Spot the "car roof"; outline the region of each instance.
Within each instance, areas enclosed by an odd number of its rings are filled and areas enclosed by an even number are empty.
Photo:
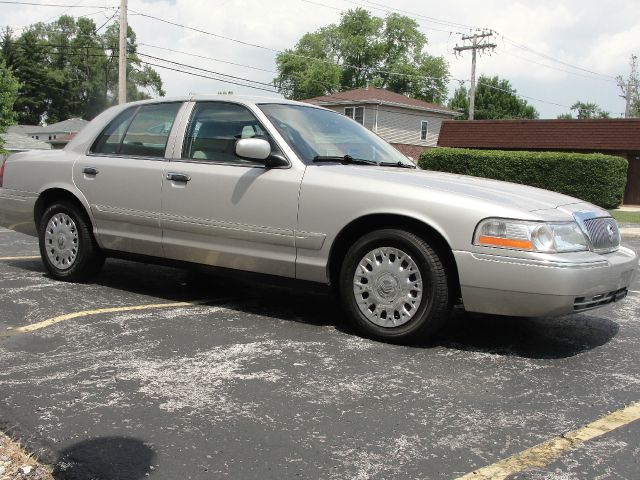
[[[276,97],[224,94],[213,95],[195,94],[185,96],[163,97],[132,102],[127,103],[109,108],[100,114],[83,129],[76,136],[65,148],[65,150],[72,151],[79,153],[84,153],[94,139],[115,116],[129,107],[137,105],[197,101],[209,101],[232,102],[242,104],[248,106],[253,105],[270,104],[296,105],[311,108],[326,110],[326,108],[305,103]]]
[[[235,102],[246,104],[288,104],[319,108],[324,109],[324,107],[320,107],[307,103],[276,97],[253,95],[217,94],[194,94],[186,96],[162,97],[151,99],[132,102],[125,104],[130,106],[131,105],[155,103],[181,102],[194,101],[212,101]]]

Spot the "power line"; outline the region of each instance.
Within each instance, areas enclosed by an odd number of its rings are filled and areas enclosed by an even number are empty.
[[[340,11],[344,11],[342,8],[331,5],[324,3],[312,0],[300,0],[303,2],[335,10]],[[344,0],[346,1],[365,8],[369,10],[377,10],[385,12],[391,12],[391,10],[387,9],[365,6],[367,5],[350,0]],[[422,27],[428,30],[432,30],[447,33],[461,33],[459,32],[454,32],[433,27],[429,26],[430,27]]]
[[[420,18],[440,24],[445,25],[453,26],[457,28],[464,28],[472,30],[476,30],[480,29],[479,27],[461,23],[457,22],[454,22],[413,12],[396,8],[383,4],[375,2],[368,0],[361,0],[361,2],[381,7],[397,12]],[[344,0],[350,3],[356,3],[355,1],[351,0]]]
[[[295,56],[309,59],[315,61],[338,66],[340,68],[350,68],[389,75],[420,79],[421,80],[434,80],[441,81],[449,79],[457,80],[449,75],[442,77],[437,77],[406,74],[379,69],[358,66],[345,64],[339,64],[335,62],[297,54],[290,52],[285,52],[269,47],[217,34],[197,28],[192,27],[151,15],[136,11],[129,10],[134,14],[172,25],[180,28],[184,28],[190,30],[203,34],[223,39],[237,43],[278,53],[287,53]],[[519,94],[519,96],[540,102],[565,107],[557,103],[543,100]],[[55,4],[57,6],[71,8],[84,8],[90,6],[67,5]],[[9,2],[0,0],[0,3],[23,4],[30,4],[30,2]],[[102,7],[101,13],[107,10],[112,10],[116,7]],[[159,66],[159,68],[163,68],[179,72],[181,71],[177,69]],[[237,65],[255,69],[259,68],[247,65],[239,64]],[[193,74],[193,72],[183,72],[181,73]],[[210,78],[211,79],[222,81],[222,79]],[[272,90],[267,90],[272,93],[278,93]],[[490,88],[496,88],[492,86],[486,85]],[[243,81],[251,81],[248,78]],[[257,83],[265,84],[262,81]],[[34,4],[38,6],[44,4]],[[240,85],[244,87],[250,85]],[[153,46],[156,48],[164,48],[160,47]],[[217,58],[213,60],[219,61]],[[201,77],[203,75],[195,75]],[[186,52],[181,53],[186,55]],[[47,4],[48,6],[54,4]],[[165,49],[170,51],[172,49]]]
[[[226,83],[247,87],[272,93],[278,93],[276,90],[259,87],[260,86],[249,85],[234,81],[221,78],[217,78],[193,72],[191,72],[171,67],[156,64],[146,61],[141,61],[140,63],[153,67],[160,68],[194,76],[207,79],[220,81]]]
[[[97,33],[119,13],[119,9],[116,9],[113,15],[107,19],[104,23],[97,28],[96,27],[95,33]]]
[[[180,54],[197,58],[204,59],[227,64],[241,67],[264,72],[277,74],[278,72],[274,70],[271,70],[249,65],[238,63],[207,56],[192,53],[149,44],[140,42],[138,45],[161,50]]]
[[[0,4],[25,5],[26,6],[52,7],[66,8],[70,9],[75,8],[93,8],[112,9],[116,7],[106,7],[103,5],[83,5],[81,6],[77,4],[45,4],[32,2],[14,1],[7,1],[1,0]]]
[[[204,30],[198,28],[192,27],[168,20],[131,9],[128,10],[136,15],[148,18],[178,27],[194,31],[206,35],[231,41],[237,43],[278,53],[279,50],[261,45],[236,39]]]
[[[499,47],[498,51],[514,57],[523,61],[535,64],[543,67],[562,72],[577,76],[583,78],[592,80],[609,82],[614,81],[607,78],[599,77],[594,76],[580,73],[559,67],[537,61],[517,55],[505,49],[500,49]]]
[[[47,23],[56,18],[58,18],[62,16],[66,13],[73,8],[76,8],[82,3],[87,0],[80,0],[75,4],[71,7],[68,7],[64,10],[58,14],[43,21],[43,23]]]
[[[519,93],[515,93],[509,89],[505,89],[483,82],[478,82],[478,85],[482,85],[488,88],[495,90],[504,92],[509,93],[517,97],[521,97],[539,102],[561,107],[566,108],[570,108],[570,106],[565,105],[550,101],[544,100],[538,98],[525,95]]]
[[[347,64],[340,64],[330,60],[325,60],[315,57],[298,54],[288,51],[284,51],[258,44],[247,42],[237,39],[181,24],[154,16],[137,12],[133,10],[130,10],[133,14],[149,18],[178,27],[198,32],[199,33],[227,40],[233,42],[266,50],[276,53],[286,54],[300,58],[303,58],[323,63],[337,66],[344,69],[350,68],[362,71],[381,73],[387,75],[426,80],[445,80],[451,76],[438,77],[419,75],[408,74],[375,68],[363,67]]]
[[[96,15],[104,13],[111,10],[111,7],[102,7],[102,9],[98,11],[84,14],[76,16],[69,15],[75,19],[90,17]],[[10,25],[6,25],[11,31],[13,33],[21,31],[26,30],[33,25],[33,23],[21,27],[13,28],[12,29]],[[50,19],[43,22],[35,22],[38,23],[47,23]],[[56,18],[55,16],[51,18]]]
[[[154,59],[154,60],[172,64],[186,68],[189,68],[216,75],[220,75],[241,81],[255,83],[259,85],[268,86],[273,88],[270,92],[275,93],[279,93],[276,87],[269,83],[256,81],[243,77],[235,76],[179,62],[167,60],[140,52],[135,52],[139,56]],[[71,50],[76,50],[76,52],[47,52],[53,54],[72,56],[103,57],[108,54],[88,54],[83,51],[91,49],[97,50],[111,50],[107,47],[54,44],[47,43],[38,45],[41,47],[50,48],[61,48]],[[517,93],[516,95],[520,97],[565,108],[570,108],[569,106]],[[491,89],[513,94],[511,90],[505,89],[483,82],[477,83]],[[338,96],[338,94],[328,94],[337,99],[348,101],[353,101],[353,99]],[[223,78],[205,77],[202,78],[208,78],[214,80],[224,81]],[[325,88],[330,86],[318,81],[314,81]],[[11,41],[17,46],[22,46],[21,42],[17,41]],[[177,72],[186,73],[191,73],[175,69],[169,69]],[[150,63],[139,58],[139,63]],[[298,89],[293,91],[293,93],[299,93]],[[151,46],[142,43],[138,45]],[[242,86],[252,87],[252,85],[244,85]],[[114,58],[119,57],[115,53]]]
[[[590,74],[615,80],[614,76],[598,72],[576,65],[572,64],[535,50],[525,45],[519,43],[502,34],[495,32],[502,38],[513,46],[542,57],[546,59],[563,65],[567,67],[582,71]],[[368,0],[359,0],[367,4],[376,5],[384,8],[388,11],[403,13],[413,17],[429,19],[435,22],[439,22],[443,24],[478,30],[481,28],[455,22],[451,22],[433,17],[429,17],[413,12],[396,8],[380,3]],[[361,4],[353,0],[344,0],[350,3]],[[460,32],[451,32],[455,34]],[[533,61],[531,63],[537,63]]]
[[[242,77],[226,74],[219,72],[198,67],[157,57],[139,52],[137,54],[142,57],[150,58],[156,61],[160,61],[183,67],[189,68],[200,71],[226,77],[237,80],[240,80],[270,87],[275,88],[274,84],[252,80]]]
[[[499,34],[502,38],[512,45],[516,47],[544,58],[549,60],[566,66],[571,68],[595,75],[609,78],[614,79],[616,77],[606,74],[604,74],[591,70],[560,60],[551,56],[535,50],[525,45],[518,43],[502,34]]]

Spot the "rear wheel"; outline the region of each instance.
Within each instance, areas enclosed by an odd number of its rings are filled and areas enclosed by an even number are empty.
[[[405,341],[411,339],[423,339],[435,333],[447,317],[451,307],[451,300],[446,269],[436,250],[426,241],[414,234],[403,230],[387,229],[369,233],[356,242],[347,252],[340,272],[340,294],[343,305],[349,314],[354,325],[365,335],[389,341]]]
[[[68,202],[60,202],[53,204],[47,208],[40,219],[39,230],[39,243],[41,255],[46,268],[54,278],[67,281],[83,281],[95,275],[101,268],[104,262],[104,257],[94,239],[89,224],[82,212],[74,205]]]

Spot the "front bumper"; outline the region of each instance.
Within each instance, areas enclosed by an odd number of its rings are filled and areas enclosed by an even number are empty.
[[[454,251],[459,273],[462,297],[465,309],[470,312],[529,317],[562,315],[586,310],[619,300],[625,296],[638,266],[638,256],[631,250],[621,246],[616,252],[595,256],[592,261],[567,262],[565,257],[562,262],[544,261],[462,251]]]

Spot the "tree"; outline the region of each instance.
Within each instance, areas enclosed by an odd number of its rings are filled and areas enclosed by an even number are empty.
[[[594,103],[577,101],[570,108],[571,112],[576,112],[576,119],[603,119],[610,118],[610,113],[601,109],[598,105]],[[558,116],[559,119],[570,119],[574,118],[573,113],[566,113]]]
[[[475,101],[475,119],[534,119],[539,117],[537,110],[524,99],[520,98],[508,80],[499,78],[498,76],[490,77],[483,75],[478,78]],[[468,119],[469,105],[469,93],[465,85],[461,84],[455,91],[448,104],[449,108],[464,113],[459,119]]]
[[[630,58],[630,71],[629,75],[626,79],[621,75],[617,76],[616,78],[618,85],[621,90],[621,97],[626,101],[629,96],[629,117],[635,118],[640,117],[640,75],[638,69],[638,55],[632,54]]]
[[[19,83],[12,74],[11,70],[7,68],[3,60],[0,60],[0,133],[4,133],[7,127],[15,122],[15,113],[13,109],[18,93]],[[3,141],[0,137],[0,153],[3,149]]]
[[[435,103],[443,103],[446,97],[448,78],[448,65],[442,57],[429,56],[426,52],[427,38],[419,29],[418,23],[411,18],[397,14],[390,14],[384,19],[373,16],[360,7],[343,13],[339,25],[331,24],[314,32],[303,35],[294,47],[278,54],[276,60],[278,75],[273,82],[286,98],[303,99],[371,85],[380,87]]]
[[[20,82],[20,88],[15,107],[19,122],[29,124],[53,123],[72,117],[79,117],[89,120],[117,101],[118,25],[113,24],[102,34],[98,33],[95,23],[91,19],[63,16],[48,24],[40,23],[34,24],[15,40],[10,29],[3,33],[0,54]],[[143,66],[138,56],[135,32],[129,27],[127,42],[127,84],[128,100],[149,99],[151,95],[164,96],[161,79],[158,73],[147,65]]]
[[[127,100],[132,101],[151,98],[152,95],[163,96],[165,95],[161,78],[157,72],[147,65],[143,67],[140,59],[137,54],[136,35],[132,28],[128,26],[127,33]],[[109,103],[114,105],[117,101],[118,66],[119,24],[114,23],[107,28],[103,37],[104,47],[110,52],[105,67],[105,89],[107,93]]]
[[[40,124],[46,112],[50,102],[49,97],[50,86],[48,71],[48,59],[45,49],[41,44],[36,33],[32,30],[26,30],[16,42],[17,47],[15,53],[14,64],[9,66],[13,69],[13,75],[21,82],[14,108],[19,123],[35,125]]]

